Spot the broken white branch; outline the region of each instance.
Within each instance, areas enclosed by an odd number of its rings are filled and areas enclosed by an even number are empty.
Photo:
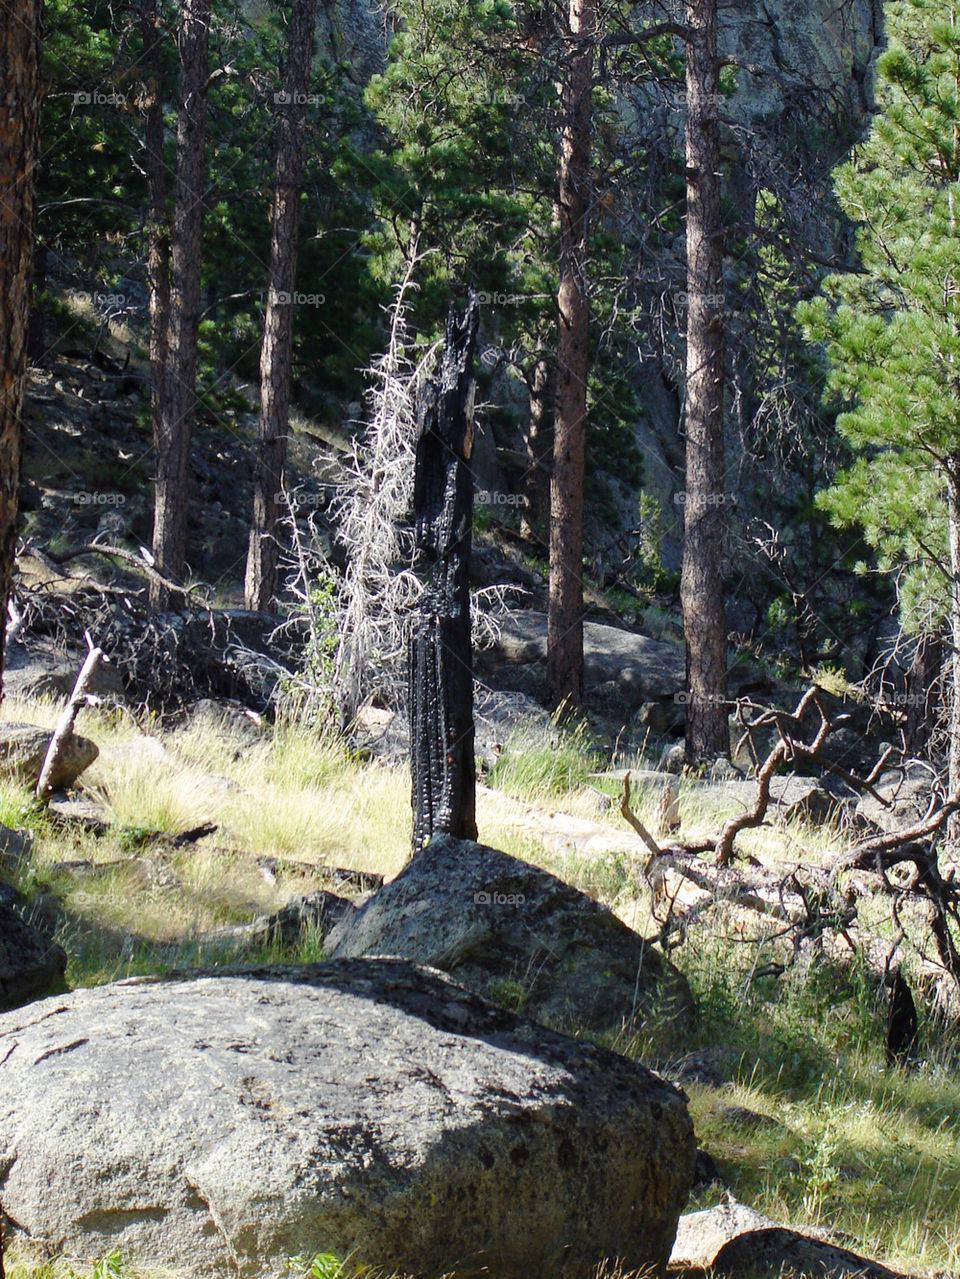
[[[99,662],[105,660],[101,649],[93,645],[88,633],[87,638],[89,652],[80,670],[68,703],[58,721],[48,747],[37,784],[36,795],[41,800],[46,800],[53,789],[52,780],[65,753],[66,747],[72,735],[79,710],[90,700],[87,690]]]

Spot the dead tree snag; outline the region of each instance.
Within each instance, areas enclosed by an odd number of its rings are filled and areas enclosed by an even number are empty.
[[[419,407],[413,505],[416,569],[424,583],[411,633],[408,670],[414,854],[437,832],[476,839],[472,661],[469,577],[472,536],[473,484],[469,461],[472,452],[474,383],[470,373],[478,323],[477,305],[472,296],[463,314],[450,310],[438,373],[426,384]]]

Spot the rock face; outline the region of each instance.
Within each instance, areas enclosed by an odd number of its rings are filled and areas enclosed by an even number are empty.
[[[812,1279],[904,1279],[900,1274],[822,1239],[782,1226],[745,1205],[734,1202],[681,1216],[670,1268],[710,1272],[718,1277],[750,1275],[756,1279],[778,1279],[783,1274],[801,1274]]]
[[[225,926],[204,934],[207,941],[233,941],[239,947],[278,943],[284,945],[293,945],[300,941],[307,930],[316,929],[322,936],[354,908],[352,901],[326,890],[317,890],[308,894],[292,896],[278,911],[268,915],[262,915],[249,922]]]
[[[483,996],[521,1007],[525,1013],[549,1024],[596,1033],[615,1032],[650,1020],[685,1025],[692,1016],[692,999],[685,979],[668,961],[601,904],[543,870],[489,847],[439,834],[409,862],[402,872],[338,925],[325,940],[330,957],[396,955],[446,971],[459,982]]]
[[[16,894],[5,895],[0,902],[0,1009],[9,1009],[63,989],[66,958],[64,951],[52,938],[24,920],[15,908]]]
[[[832,820],[845,806],[856,802],[856,793],[830,774],[820,778],[789,776],[775,776],[771,778],[768,817],[779,817],[785,820],[800,818],[821,822]],[[738,807],[748,810],[755,804],[758,792],[758,783],[752,779],[705,783],[697,787],[707,800],[714,797],[720,804],[733,799]]]
[[[658,640],[613,626],[587,621],[584,625],[584,660],[585,684],[589,690],[616,697],[622,708],[628,712],[653,699],[671,697],[682,688],[684,677],[684,654],[681,646]],[[477,654],[476,665],[481,674],[504,663],[526,670],[535,684],[534,672],[542,680],[543,664],[546,658],[546,614],[536,609],[512,610],[500,620],[500,637],[489,649]]]
[[[927,811],[930,802],[933,780],[929,770],[918,764],[904,774],[894,769],[883,773],[874,788],[880,800],[869,794],[863,794],[856,806],[856,814],[886,834],[893,834],[909,828],[919,822]]]
[[[79,991],[0,1017],[0,1176],[5,1211],[18,1228],[58,1249],[93,1256],[117,1247],[129,1262],[170,1267],[176,1275],[281,1279],[290,1256],[328,1251],[379,1267],[419,1275],[490,1273],[502,1279],[587,1279],[602,1256],[621,1257],[626,1269],[664,1266],[694,1171],[695,1140],[682,1094],[638,1063],[489,1006],[442,977],[399,961],[365,960],[127,982]]]
[[[0,726],[0,771],[32,786],[37,784],[51,735],[48,730],[33,725],[2,722]],[[59,790],[69,787],[98,756],[98,747],[87,738],[74,734],[69,739],[59,766],[52,777],[52,789]]]

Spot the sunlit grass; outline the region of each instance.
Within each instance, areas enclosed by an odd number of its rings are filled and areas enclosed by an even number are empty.
[[[113,827],[105,836],[54,823],[19,785],[0,783],[0,822],[34,830],[33,850],[13,880],[25,893],[45,892],[58,906],[70,984],[90,984],[174,968],[321,959],[322,938],[309,928],[294,946],[241,947],[220,929],[275,911],[293,892],[306,892],[327,882],[303,867],[336,865],[394,875],[410,855],[410,783],[407,768],[358,760],[335,736],[286,724],[254,734],[197,722],[148,742],[129,718],[84,711],[79,728],[99,744],[102,755],[84,778]],[[852,1247],[906,1270],[960,1266],[960,1044],[956,1031],[925,1030],[925,1063],[911,1073],[884,1065],[885,1006],[872,981],[855,965],[840,969],[820,959],[777,975],[768,963],[784,955],[758,922],[751,932],[731,907],[715,911],[669,956],[689,978],[698,1009],[697,1029],[682,1050],[710,1051],[728,1083],[718,1088],[685,1083],[700,1140],[717,1161],[737,1197],[789,1225],[834,1227],[850,1236]],[[598,758],[569,739],[555,750],[514,751],[493,775],[511,794],[481,792],[478,805],[481,840],[543,867],[608,905],[634,930],[651,937],[659,930],[643,868],[648,855],[618,813],[619,781],[592,778]],[[773,818],[768,826],[740,834],[738,850],[773,862],[820,861],[843,847],[843,834],[831,825]],[[679,783],[683,838],[714,834],[738,803],[683,777]],[[16,1279],[89,1279],[93,1263],[32,1263],[14,1251],[7,1270]],[[214,835],[180,849],[151,839],[151,831],[172,834],[207,820],[218,825]],[[57,706],[4,704],[4,717],[53,726]],[[633,807],[649,826],[660,794],[655,787],[634,788]],[[890,924],[885,902],[861,902],[862,921],[881,934]],[[657,1054],[656,1038],[617,1048]],[[276,858],[276,880],[262,874],[257,858]],[[607,834],[609,842],[576,843],[592,830]],[[92,873],[59,865],[72,860],[95,864]],[[128,1279],[148,1279],[148,1272],[123,1267]],[[567,824],[577,837],[565,842],[558,833]],[[716,1189],[690,1206],[716,1200]]]

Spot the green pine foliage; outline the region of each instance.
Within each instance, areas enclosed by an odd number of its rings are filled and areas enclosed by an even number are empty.
[[[960,212],[960,33],[945,4],[932,0],[900,0],[885,7],[889,46],[878,61],[876,87],[880,109],[867,140],[835,174],[837,196],[845,213],[857,223],[858,270],[826,279],[823,296],[799,309],[808,337],[825,344],[829,359],[827,392],[841,408],[838,429],[858,455],[818,501],[837,526],[861,525],[883,568],[901,572],[901,603],[905,619],[928,630],[942,617],[947,601],[947,526],[944,476],[960,455]]]

